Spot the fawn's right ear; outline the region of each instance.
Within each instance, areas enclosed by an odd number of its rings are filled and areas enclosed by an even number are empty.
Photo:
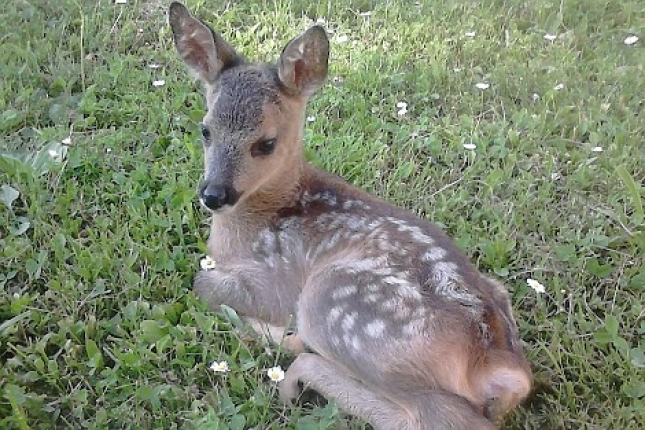
[[[169,6],[168,19],[173,33],[175,45],[180,57],[197,77],[207,84],[213,83],[218,73],[223,69],[242,61],[233,48],[222,37],[201,21],[192,15],[184,5],[178,2],[174,2]]]
[[[278,72],[280,81],[294,94],[299,95],[310,96],[324,84],[328,73],[329,41],[325,30],[319,26],[313,26],[287,44],[278,61]]]

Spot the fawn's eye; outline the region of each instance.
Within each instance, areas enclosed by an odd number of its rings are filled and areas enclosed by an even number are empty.
[[[255,143],[253,145],[251,148],[251,154],[253,157],[264,156],[270,155],[274,150],[277,144],[276,139],[265,139],[267,140],[262,140]]]
[[[211,136],[210,130],[204,125],[202,125],[201,128],[201,132],[204,142],[210,142]]]

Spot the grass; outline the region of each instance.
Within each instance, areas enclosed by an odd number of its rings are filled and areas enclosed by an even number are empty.
[[[521,0],[388,2],[345,0],[305,6],[290,0],[244,1],[234,3],[191,1],[186,2],[247,56],[264,61],[273,60],[287,40],[321,16],[334,33],[330,83],[311,101],[306,128],[307,152],[312,162],[442,225],[483,271],[496,274],[510,289],[525,349],[535,374],[535,391],[522,407],[507,418],[505,429],[645,429],[645,186],[645,78],[645,3],[639,1],[574,0],[527,2]],[[191,294],[191,281],[205,247],[208,219],[194,198],[202,161],[196,125],[205,108],[198,89],[176,57],[165,21],[165,1],[130,1],[124,6],[103,0],[14,0],[3,6],[1,15],[0,160],[0,423],[1,429],[100,428],[307,429],[364,428],[331,405],[284,409],[264,371],[278,363],[286,367],[290,358],[238,333],[235,315],[215,315]],[[529,277],[545,285],[547,292],[539,296],[525,284]],[[226,360],[229,373],[211,373],[209,363]],[[629,46],[623,40],[632,33],[642,39]],[[408,103],[407,114],[397,115],[399,101]],[[474,86],[482,81],[491,84],[485,91]]]

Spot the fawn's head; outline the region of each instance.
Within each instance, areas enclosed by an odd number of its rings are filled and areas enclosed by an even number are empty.
[[[237,54],[233,47],[207,25],[192,15],[181,3],[173,2],[169,9],[169,21],[179,56],[204,85],[208,111],[203,119],[202,128],[205,166],[204,179],[199,189],[199,199],[212,212],[229,210],[247,199],[257,199],[261,204],[274,202],[294,191],[302,168],[302,150],[301,146],[302,128],[306,101],[326,80],[328,67],[329,43],[326,33],[321,27],[312,27],[287,44],[275,65],[261,66],[251,64]]]

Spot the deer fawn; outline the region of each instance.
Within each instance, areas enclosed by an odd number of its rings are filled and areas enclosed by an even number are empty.
[[[213,213],[208,249],[217,268],[197,274],[194,292],[216,310],[223,303],[260,325],[267,324],[274,339],[291,332],[291,346],[298,354],[280,387],[283,399],[298,397],[300,383],[335,401],[340,407],[370,423],[376,430],[495,429],[497,419],[527,396],[531,387],[531,372],[522,351],[507,292],[501,284],[481,274],[438,227],[354,187],[338,177],[308,165],[303,159],[302,136],[306,100],[327,81],[329,43],[325,30],[315,25],[287,44],[275,65],[259,66],[245,61],[221,36],[191,14],[181,3],[173,2],[169,10],[169,21],[179,56],[204,85],[208,110],[201,127],[205,162],[204,178],[198,192],[201,203]]]

